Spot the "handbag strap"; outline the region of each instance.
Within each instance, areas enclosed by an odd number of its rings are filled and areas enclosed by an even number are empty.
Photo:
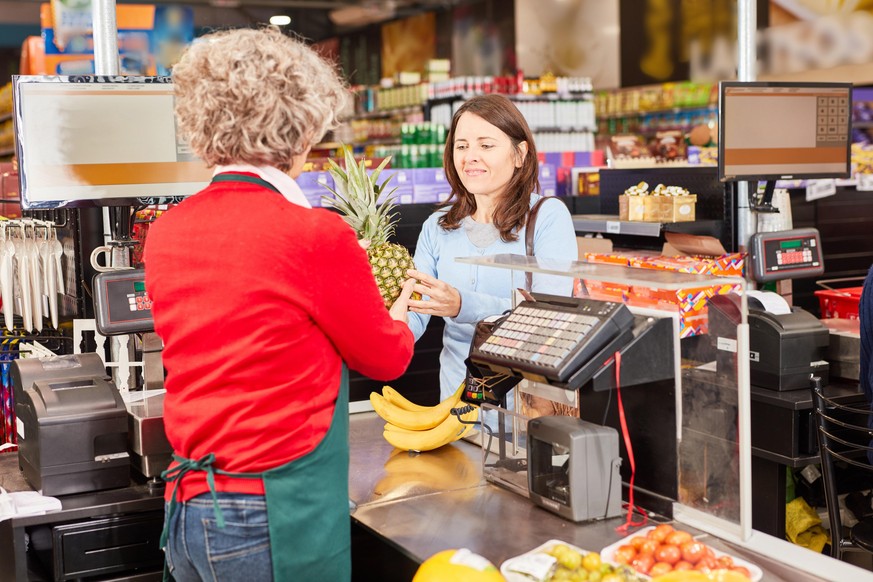
[[[526,256],[534,256],[534,239],[536,219],[540,208],[544,202],[550,199],[551,197],[542,196],[529,210],[526,226],[525,243]],[[528,271],[526,274],[526,284],[525,288],[528,292],[532,290],[533,273]]]

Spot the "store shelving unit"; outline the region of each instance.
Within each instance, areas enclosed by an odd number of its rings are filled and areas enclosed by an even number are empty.
[[[15,150],[14,145],[11,144],[6,146],[0,146],[0,159],[10,157],[13,155]],[[6,113],[0,113],[0,126],[12,119],[12,112],[8,112]]]
[[[665,223],[653,222],[621,221],[617,215],[595,214],[581,214],[572,216],[575,230],[581,232],[636,236],[651,237],[659,237],[665,232],[679,232],[688,234],[709,235],[718,230],[721,224],[719,220],[704,219],[685,222]]]

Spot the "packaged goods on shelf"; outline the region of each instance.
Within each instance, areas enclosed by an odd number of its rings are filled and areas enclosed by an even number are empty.
[[[650,193],[646,182],[642,182],[629,188],[619,198],[619,216],[622,221],[660,222],[664,223],[694,221],[695,215],[696,195],[690,193],[684,188],[660,184]]]
[[[619,250],[600,252],[583,252],[582,257],[586,262],[617,265],[647,269],[658,269],[693,274],[724,277],[743,277],[744,253],[726,253],[716,239],[676,233],[666,233],[669,243],[661,254],[637,250]],[[573,293],[580,297],[587,293],[597,299],[620,301],[634,306],[676,311],[679,317],[680,337],[688,337],[708,332],[707,301],[713,296],[739,292],[740,285],[728,283],[686,288],[679,290],[667,290],[610,282],[587,280],[576,280]]]
[[[304,172],[295,180],[312,207],[322,207],[322,196],[332,196],[330,192],[326,187],[334,187],[334,182],[329,172],[325,171],[312,171],[308,172]]]
[[[540,193],[545,196],[555,196],[558,194],[557,171],[556,167],[552,164],[544,163],[539,163],[539,174],[538,176],[541,190]]]
[[[451,193],[451,189],[446,180],[444,172],[442,168],[435,168],[431,169],[417,169],[412,171],[413,177],[413,197],[412,201],[415,203],[435,203],[445,201]]]
[[[596,150],[592,151],[574,151],[546,152],[538,151],[538,157],[541,162],[548,163],[558,167],[601,167],[605,165],[604,155],[601,150]]]
[[[689,165],[695,165],[716,166],[718,161],[718,147],[711,147],[689,146],[687,151]]]

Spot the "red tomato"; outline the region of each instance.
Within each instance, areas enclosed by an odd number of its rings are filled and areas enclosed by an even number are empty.
[[[664,562],[656,562],[651,568],[648,573],[653,578],[661,575],[666,574],[672,571],[672,565],[668,563]]]
[[[638,549],[638,554],[644,554],[653,555],[660,545],[660,543],[654,540],[648,539],[642,543]]]
[[[613,560],[620,564],[630,564],[632,560],[636,557],[637,552],[632,545],[622,545],[616,549],[613,556]]]
[[[650,554],[640,554],[635,558],[631,561],[631,565],[634,569],[643,574],[648,574],[655,562],[654,557]]]
[[[673,545],[680,546],[685,543],[693,541],[693,538],[690,533],[684,531],[676,530],[666,537],[665,543]]]
[[[750,579],[751,579],[751,572],[746,567],[740,566],[735,566],[731,568],[731,571],[741,574],[745,576]]]
[[[653,540],[659,543],[663,543],[667,537],[667,536],[671,534],[674,530],[673,526],[668,524],[660,524],[653,530],[649,531],[647,535],[648,539]]]
[[[674,571],[685,571],[693,569],[693,565],[685,560],[681,560],[673,566]]]
[[[729,570],[734,567],[734,562],[732,557],[728,555],[723,555],[719,557],[718,556],[717,560],[719,568],[723,569],[727,569]]]
[[[679,546],[663,544],[657,549],[654,555],[655,559],[659,562],[665,562],[669,564],[675,564],[681,560],[682,556]]]
[[[692,542],[687,542],[681,545],[682,559],[693,564],[697,564],[706,554],[706,547],[703,543],[696,541],[690,541]]]
[[[640,536],[633,536],[629,541],[629,545],[631,545],[635,550],[639,550],[642,544],[646,542],[647,538]]]
[[[718,561],[712,556],[704,555],[695,565],[695,569],[701,571],[708,572],[719,569]]]

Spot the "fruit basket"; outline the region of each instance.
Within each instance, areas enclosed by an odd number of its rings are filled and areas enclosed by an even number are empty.
[[[758,566],[710,547],[704,543],[694,539],[690,533],[675,529],[669,523],[644,528],[603,549],[600,556],[604,562],[629,565],[639,573],[648,574],[653,577],[681,570],[701,570],[705,572],[723,570],[738,572],[746,576],[753,582],[759,582],[763,577],[763,572]]]
[[[599,553],[585,550],[559,540],[553,539],[530,551],[507,560],[501,564],[500,571],[508,582],[552,582],[593,579],[590,574],[597,572],[597,579],[615,582],[640,582],[649,578],[637,574],[629,566],[620,566],[603,560]]]

